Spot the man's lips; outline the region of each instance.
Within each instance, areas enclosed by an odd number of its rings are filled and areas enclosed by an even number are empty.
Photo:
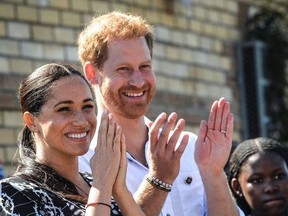
[[[124,92],[123,94],[128,97],[140,97],[144,95],[145,91],[143,91],[139,92],[135,93],[137,92]]]

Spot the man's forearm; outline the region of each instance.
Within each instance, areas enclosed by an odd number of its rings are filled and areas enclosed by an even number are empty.
[[[146,215],[153,216],[159,216],[160,213],[168,194],[169,193],[165,191],[157,188],[149,183],[148,181],[144,180],[143,180],[140,186],[134,196],[135,199],[138,204]]]
[[[213,176],[206,173],[201,173],[203,183],[205,188],[207,200],[207,204],[208,214],[210,216],[220,216],[218,215],[225,216],[237,216],[239,215],[239,211],[228,186],[226,176],[224,172],[224,170],[222,174],[221,172],[218,176],[213,175]]]

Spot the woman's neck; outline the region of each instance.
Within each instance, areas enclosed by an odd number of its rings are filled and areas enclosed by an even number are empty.
[[[65,178],[71,181],[78,179],[78,161],[77,157],[53,157],[42,157],[36,156],[36,162],[43,164],[44,164],[50,167],[54,170],[60,175]]]

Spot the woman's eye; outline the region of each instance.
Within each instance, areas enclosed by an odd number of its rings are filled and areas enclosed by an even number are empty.
[[[88,104],[90,105],[86,105],[82,108],[84,109],[91,110],[89,109],[94,109],[94,105],[92,105]]]
[[[261,178],[254,178],[256,179],[252,179],[251,182],[254,184],[259,184],[263,182],[263,179]]]
[[[59,112],[68,112],[72,110],[68,107],[61,107],[63,108],[59,108],[58,111]]]
[[[282,173],[275,175],[275,177],[273,177],[277,180],[280,180],[285,178],[288,176],[286,174]]]

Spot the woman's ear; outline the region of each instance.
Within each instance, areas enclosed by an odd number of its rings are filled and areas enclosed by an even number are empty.
[[[86,62],[83,67],[84,74],[86,78],[91,85],[95,85],[98,84],[97,73],[99,72],[98,68],[94,67],[94,65],[90,62]]]
[[[36,119],[34,115],[27,111],[25,112],[24,112],[23,116],[23,120],[25,124],[32,132],[37,132],[38,130],[36,124]]]
[[[241,198],[242,194],[242,191],[241,186],[239,182],[236,178],[232,178],[231,182],[231,186],[235,193],[239,195]]]

